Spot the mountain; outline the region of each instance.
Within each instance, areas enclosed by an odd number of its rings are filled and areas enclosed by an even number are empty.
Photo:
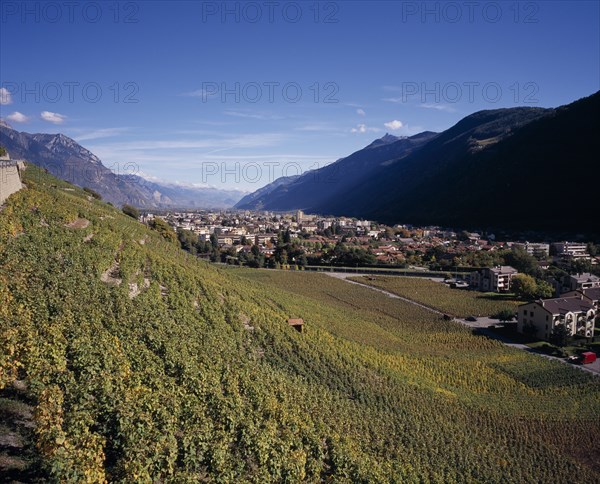
[[[152,182],[135,175],[119,175],[104,166],[99,158],[72,139],[62,134],[31,134],[15,130],[3,120],[0,124],[0,145],[5,146],[12,158],[26,160],[46,169],[54,175],[81,187],[89,187],[101,194],[105,200],[117,205],[129,204],[145,208],[230,208],[246,193],[234,190],[220,190],[215,188],[187,186]]]
[[[340,171],[330,188],[324,182],[327,178],[309,173],[292,183],[272,191],[259,200],[263,207],[274,210],[302,209],[315,213],[356,216],[388,223],[434,224],[448,226],[517,230],[562,231],[573,233],[596,233],[600,230],[591,223],[597,215],[597,181],[600,177],[599,166],[595,161],[600,151],[600,117],[600,92],[569,105],[551,109],[524,107],[481,111],[466,117],[440,135],[426,136],[426,142],[414,145],[399,156],[395,148],[415,137],[387,143],[377,140],[366,148],[318,171],[324,174],[327,169]],[[359,157],[363,164],[347,163]],[[341,168],[347,164],[352,176]]]
[[[561,231],[577,234],[599,234],[600,228],[593,222],[597,217],[600,166],[596,160],[600,149],[600,92],[557,109],[521,108],[483,111],[467,117],[400,163],[396,162],[374,174],[362,183],[354,187],[346,205],[333,200],[319,209],[326,211],[342,211],[389,223],[406,222],[417,224],[437,224],[451,226],[520,230]]]
[[[244,197],[234,208],[242,209],[287,210],[312,208],[325,204],[327,200],[345,196],[350,187],[360,182],[390,159],[397,159],[407,156],[430,140],[436,137],[436,133],[424,132],[414,136],[399,138],[388,134],[360,150],[327,166],[307,172],[297,177],[291,177],[285,180],[279,179],[248,196]]]
[[[303,175],[296,175],[292,176],[281,177],[261,188],[247,195],[237,202],[236,207],[237,208],[260,210],[265,209],[262,204],[262,200],[280,187],[284,187],[291,184],[300,178]]]

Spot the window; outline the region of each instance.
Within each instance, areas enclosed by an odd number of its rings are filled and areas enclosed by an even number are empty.
[[[530,316],[533,317],[534,315],[533,311],[530,311]]]
[[[550,320],[549,319],[549,317],[547,314],[546,316],[546,321]]]

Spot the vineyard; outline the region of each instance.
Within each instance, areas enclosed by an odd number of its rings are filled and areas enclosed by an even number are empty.
[[[506,347],[403,301],[317,273],[215,268],[190,256],[163,236],[89,195],[30,167],[26,172],[26,188],[10,197],[0,214],[0,410],[14,400],[15,388],[31,408],[31,467],[23,471],[41,481],[62,482],[502,482],[599,482],[600,445],[591,437],[600,432],[600,380],[572,368]],[[289,317],[304,318],[306,330],[300,334],[286,324]],[[0,422],[0,439],[10,434],[13,422]],[[8,476],[0,466],[0,482]]]
[[[444,313],[458,317],[479,316],[492,316],[505,309],[515,310],[522,302],[508,296],[496,293],[483,293],[460,289],[453,289],[444,284],[427,279],[417,278],[374,276],[369,278],[359,277],[351,279],[358,282],[376,287],[420,303]]]

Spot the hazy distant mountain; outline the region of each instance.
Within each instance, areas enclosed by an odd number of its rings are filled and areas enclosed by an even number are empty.
[[[278,188],[283,187],[292,183],[299,179],[302,175],[294,175],[296,176],[281,177],[261,188],[245,196],[236,204],[236,208],[260,210],[264,209],[263,200]]]
[[[259,199],[262,207],[274,210],[304,209],[308,212],[362,217],[388,223],[438,224],[447,226],[567,231],[574,233],[600,233],[596,220],[598,216],[598,181],[600,177],[600,166],[596,160],[600,151],[600,92],[572,104],[554,109],[524,107],[481,111],[466,117],[439,135],[427,133],[389,143],[389,138],[374,141],[371,145],[329,166],[270,191]],[[243,200],[255,200],[254,193]],[[418,143],[419,136],[425,142]]]
[[[330,199],[334,199],[339,196],[346,197],[349,188],[367,177],[375,170],[379,168],[388,160],[401,158],[411,153],[436,136],[436,133],[425,132],[414,136],[399,138],[388,134],[360,150],[325,167],[307,172],[299,176],[280,179],[242,199],[235,207],[242,209],[290,210],[301,208],[303,209],[322,206]]]
[[[5,146],[12,158],[23,159],[45,168],[53,175],[80,186],[92,188],[101,194],[105,200],[117,205],[128,203],[139,207],[152,208],[230,208],[246,193],[234,190],[223,190],[207,187],[185,186],[152,182],[138,176],[116,174],[103,165],[99,158],[72,139],[62,134],[31,134],[15,130],[3,120],[0,124],[0,145]]]

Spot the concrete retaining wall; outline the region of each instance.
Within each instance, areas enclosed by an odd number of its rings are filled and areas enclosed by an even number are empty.
[[[23,186],[21,182],[19,162],[16,160],[2,160],[0,163],[0,204],[4,203],[7,198],[14,193],[20,190]]]

